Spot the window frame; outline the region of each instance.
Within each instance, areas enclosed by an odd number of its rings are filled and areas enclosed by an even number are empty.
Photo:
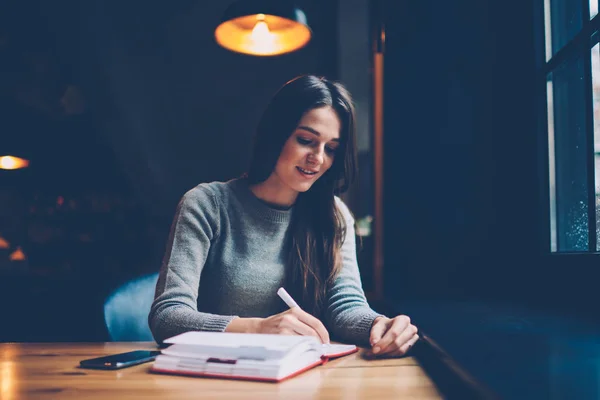
[[[591,50],[600,41],[600,13],[590,20],[590,0],[581,0],[583,13],[583,21],[582,26],[578,33],[572,38],[546,62],[546,52],[545,0],[536,0],[534,13],[535,17],[535,36],[536,80],[535,84],[537,94],[535,108],[537,112],[539,145],[538,153],[540,180],[540,221],[542,221],[542,234],[540,238],[540,249],[543,254],[557,256],[561,259],[566,255],[577,255],[580,260],[586,256],[599,254],[597,241],[595,168],[593,98]],[[583,74],[585,89],[584,105],[585,111],[586,142],[587,150],[586,156],[588,197],[588,251],[578,252],[560,251],[557,245],[557,251],[552,250],[551,206],[550,185],[550,163],[549,150],[547,77],[567,61],[583,57]]]

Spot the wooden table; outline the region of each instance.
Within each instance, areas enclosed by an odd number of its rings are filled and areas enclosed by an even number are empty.
[[[414,358],[370,360],[365,359],[362,351],[327,363],[281,383],[270,383],[189,377],[149,373],[150,363],[119,370],[107,371],[83,369],[79,367],[79,360],[139,349],[156,349],[156,344],[149,342],[111,342],[107,343],[0,343],[0,400],[41,399],[168,399],[238,399],[381,399],[437,399],[441,397],[434,384],[425,373]]]

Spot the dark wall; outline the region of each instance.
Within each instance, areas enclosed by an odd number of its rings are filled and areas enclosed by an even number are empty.
[[[141,197],[154,197],[146,202],[149,210],[160,213],[186,190],[200,181],[229,178],[244,172],[255,125],[270,96],[285,82],[298,74],[315,73],[336,78],[336,1],[300,1],[314,32],[314,39],[301,51],[278,57],[251,57],[230,52],[216,45],[213,33],[222,13],[231,1],[205,1],[185,0],[170,4],[158,1],[125,3],[94,1],[85,3],[69,1],[51,5],[39,0],[9,1],[2,5],[1,49],[3,58],[1,96],[9,109],[4,108],[4,132],[14,132],[22,137],[18,148],[36,161],[50,152],[56,158],[71,152],[66,146],[73,144],[80,153],[94,157],[115,156],[107,164],[116,164],[116,174],[124,174]],[[68,85],[76,86],[84,100],[86,110],[77,118],[70,116],[61,103]],[[59,131],[76,120],[86,120],[74,129],[77,135]],[[96,149],[95,138],[108,148]],[[31,119],[40,120],[35,127]]]
[[[145,205],[154,212],[161,213],[179,199],[182,192],[203,181],[228,179],[245,171],[256,123],[270,96],[285,82],[298,74],[315,73],[336,77],[335,25],[336,4],[333,0],[321,4],[311,0],[300,2],[308,17],[316,38],[305,48],[294,53],[278,57],[251,57],[230,52],[216,45],[213,33],[222,12],[231,1],[187,1],[167,5],[163,2],[138,3],[138,7],[108,6],[103,2],[94,2],[93,6],[81,6],[81,23],[85,25],[86,47],[98,73],[86,83],[98,92],[104,133],[112,145],[123,171],[129,176],[138,193],[148,200]]]
[[[25,155],[33,163],[26,171],[0,171],[0,235],[10,243],[11,249],[0,249],[0,307],[3,317],[0,341],[105,340],[102,305],[110,291],[130,278],[158,270],[175,207],[182,194],[200,182],[231,179],[246,171],[255,126],[268,100],[281,85],[298,74],[315,73],[337,78],[337,1],[300,0],[315,36],[301,51],[273,58],[253,57],[231,53],[215,44],[213,32],[223,11],[231,1],[146,1],[142,2],[66,1],[56,3],[12,0],[0,3],[0,130],[3,140],[0,151]],[[24,262],[8,262],[8,256],[19,245],[28,257]]]
[[[446,2],[386,1],[385,104],[385,257],[386,293],[397,302],[418,299],[485,299],[503,301],[528,302],[547,294],[536,283],[535,277],[544,270],[540,262],[540,180],[538,175],[535,104],[533,6],[531,1],[462,0]]]

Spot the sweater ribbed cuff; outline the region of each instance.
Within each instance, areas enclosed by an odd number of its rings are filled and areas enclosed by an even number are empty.
[[[361,344],[366,346],[370,346],[370,334],[373,323],[375,319],[383,315],[373,311],[369,311],[359,319],[354,328],[355,336],[356,341]]]
[[[206,317],[202,326],[202,331],[219,332],[224,332],[226,328],[229,324],[236,316],[211,315]]]

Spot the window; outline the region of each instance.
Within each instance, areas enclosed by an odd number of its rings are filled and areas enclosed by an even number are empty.
[[[543,37],[539,59],[540,97],[545,103],[540,109],[544,116],[540,121],[542,136],[548,159],[547,165],[548,193],[544,196],[547,200],[549,221],[548,248],[553,252],[595,252],[600,250],[600,149],[600,62],[598,0],[539,0],[543,15],[543,29],[539,27]]]

